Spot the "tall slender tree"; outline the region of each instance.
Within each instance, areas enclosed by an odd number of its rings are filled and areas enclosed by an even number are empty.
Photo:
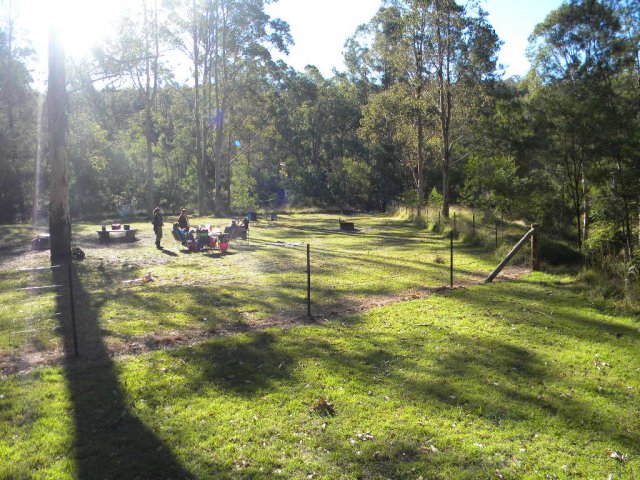
[[[52,27],[49,37],[49,67],[47,100],[48,116],[49,142],[48,152],[51,169],[50,202],[50,225],[51,255],[52,260],[69,258],[71,249],[71,227],[69,205],[69,178],[67,162],[66,136],[67,126],[66,97],[65,54],[58,32]]]

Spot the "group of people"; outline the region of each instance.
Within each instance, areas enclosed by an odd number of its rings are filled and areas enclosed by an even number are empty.
[[[155,244],[157,249],[162,250],[161,242],[163,235],[162,227],[164,226],[161,208],[157,206],[153,211],[153,220],[152,222],[155,235]],[[225,228],[224,232],[229,234],[233,237],[237,231],[244,231],[244,238],[246,238],[246,233],[249,229],[249,220],[246,216],[239,224],[236,220],[232,220],[231,225]],[[176,226],[185,237],[190,234],[190,225],[186,209],[182,209],[177,222]]]

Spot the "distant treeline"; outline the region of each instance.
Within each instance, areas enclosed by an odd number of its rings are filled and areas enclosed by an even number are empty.
[[[437,199],[445,217],[451,202],[463,203],[501,216],[542,223],[546,231],[562,233],[592,251],[623,253],[631,260],[640,234],[640,3],[633,0],[572,0],[550,13],[529,37],[533,64],[527,77],[504,79],[495,59],[500,43],[484,11],[449,0],[385,0],[372,20],[359,28],[344,46],[345,70],[325,79],[313,65],[300,72],[270,57],[273,50],[286,51],[293,41],[286,22],[265,15],[263,0],[177,0],[170,2],[143,2],[138,11],[122,20],[110,40],[90,58],[67,65],[71,215],[116,212],[123,208],[149,212],[156,204],[175,211],[184,206],[203,214],[294,206],[384,211],[388,203],[399,200],[421,211],[428,199]],[[3,18],[0,37],[0,222],[25,221],[39,212],[46,215],[48,192],[45,98],[34,90],[29,73],[32,54],[15,35],[14,18]],[[176,81],[171,59],[180,55],[191,65],[191,77],[187,83]]]

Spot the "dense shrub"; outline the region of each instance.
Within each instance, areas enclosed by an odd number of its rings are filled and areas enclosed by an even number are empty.
[[[556,240],[544,239],[541,243],[541,258],[544,263],[551,265],[573,265],[581,263],[584,259],[583,254],[579,251],[562,242]]]

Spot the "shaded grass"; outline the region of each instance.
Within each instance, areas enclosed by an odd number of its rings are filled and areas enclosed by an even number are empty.
[[[3,378],[3,394],[0,398],[0,458],[0,477],[119,478],[131,471],[142,478],[166,477],[169,467],[178,477],[219,478],[497,478],[637,478],[640,467],[640,422],[638,397],[640,362],[637,355],[640,339],[637,319],[609,313],[605,304],[584,295],[565,277],[535,274],[521,281],[474,287],[424,299],[400,303],[319,325],[260,331],[213,339],[196,346],[141,355],[87,366],[72,361],[64,368],[49,368]],[[335,415],[322,416],[312,409],[318,399],[328,399],[335,408]],[[624,463],[611,457],[612,451],[625,456]]]

